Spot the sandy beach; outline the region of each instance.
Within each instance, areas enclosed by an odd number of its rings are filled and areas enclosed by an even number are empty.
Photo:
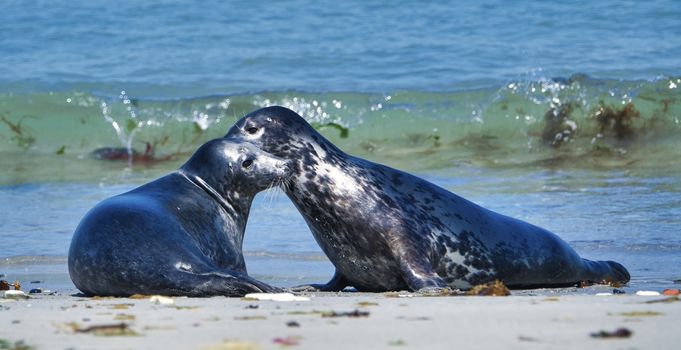
[[[563,291],[543,290],[539,292],[522,292],[506,297],[459,296],[429,297],[406,293],[369,294],[365,293],[309,293],[307,301],[263,301],[241,298],[86,298],[67,293],[52,295],[35,295],[23,300],[0,299],[0,348],[24,349],[16,345],[26,345],[36,349],[279,349],[284,348],[307,349],[401,348],[406,349],[494,348],[523,349],[533,348],[572,349],[577,348],[600,349],[676,349],[681,341],[678,326],[681,320],[681,303],[677,297],[661,296],[640,296],[631,294],[603,296],[576,294]],[[614,332],[618,330],[621,337],[607,338],[595,336],[599,332]]]

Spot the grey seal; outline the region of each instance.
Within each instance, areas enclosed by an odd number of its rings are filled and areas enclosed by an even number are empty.
[[[86,295],[115,296],[128,296],[134,294],[152,294],[198,296],[240,296],[252,292],[273,292],[279,290],[248,276],[242,252],[242,242],[252,200],[259,191],[278,184],[290,174],[289,162],[266,153],[247,143],[238,143],[220,138],[203,144],[180,169],[128,192],[104,200],[88,212],[75,230],[70,247],[68,259],[69,274],[76,287]]]
[[[581,258],[570,246],[556,235],[537,226],[491,211],[420,178],[399,170],[346,154],[322,136],[299,115],[289,109],[274,106],[257,110],[240,119],[226,134],[226,138],[253,143],[266,152],[292,161],[293,175],[283,188],[304,218],[318,244],[336,268],[335,276],[326,285],[314,285],[321,290],[336,291],[350,285],[361,291],[415,290],[447,288],[467,289],[474,285],[485,283],[498,279],[512,288],[557,287],[571,285],[582,281],[627,283],[631,276],[621,264],[610,261],[592,261]]]

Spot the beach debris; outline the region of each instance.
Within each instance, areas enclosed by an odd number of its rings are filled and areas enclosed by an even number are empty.
[[[300,327],[300,325],[297,321],[293,320],[286,322],[287,327],[296,328]]]
[[[638,291],[637,290],[636,295],[641,296],[660,296],[660,293],[656,291]]]
[[[408,317],[400,316],[396,319],[411,321],[427,321],[433,319],[431,318],[426,316]]]
[[[250,320],[265,320],[268,318],[266,317],[261,315],[258,315],[254,316],[242,316],[234,317],[235,320],[249,321]]]
[[[511,295],[510,291],[500,280],[494,280],[496,281],[485,284],[477,285],[472,288],[466,293],[467,295],[486,296],[506,296]]]
[[[121,303],[119,304],[113,304],[111,305],[111,309],[118,310],[124,310],[128,309],[132,306],[134,306],[134,304],[130,303]]]
[[[602,331],[591,333],[591,337],[596,338],[605,338],[603,339],[612,338],[630,338],[633,333],[632,331],[626,328],[619,328],[612,332],[600,330]]]
[[[310,299],[309,297],[297,296],[291,293],[251,293],[247,294],[241,300],[247,300],[251,301],[255,300],[260,301],[279,301],[283,302],[296,301],[309,301]]]
[[[32,346],[27,345],[23,340],[21,340],[14,342],[4,339],[0,339],[0,349],[5,350],[31,350],[35,348]]]
[[[632,311],[630,312],[622,312],[621,314],[622,316],[631,317],[644,317],[659,316],[664,314],[659,312],[653,311]]]
[[[15,300],[24,299],[29,299],[29,296],[24,293],[23,291],[17,290],[8,290],[1,293],[2,297],[6,299],[11,299]]]
[[[405,346],[406,344],[406,342],[400,339],[396,340],[393,340],[388,342],[388,345],[391,346]]]
[[[173,305],[175,302],[173,298],[163,296],[159,295],[154,295],[149,298],[151,303],[158,305]]]
[[[408,298],[415,297],[416,295],[412,293],[404,292],[384,292],[383,295],[384,297],[389,298]]]
[[[288,346],[295,346],[299,345],[302,338],[301,336],[289,336],[284,338],[282,337],[274,338],[272,343],[277,344],[285,347]]]
[[[363,302],[358,302],[358,307],[365,307],[374,306],[378,306],[379,304],[375,302],[361,301]]]
[[[322,317],[328,318],[335,317],[348,317],[352,318],[367,317],[371,314],[370,313],[369,311],[363,311],[356,309],[353,311],[348,312],[346,311],[342,312],[334,311],[324,312],[322,313]]]
[[[662,293],[664,295],[672,296],[676,295],[680,295],[681,293],[681,291],[678,289],[664,289]]]
[[[172,307],[176,309],[177,310],[192,310],[202,308],[199,306],[182,306],[173,305],[169,306]]]
[[[259,307],[259,305],[255,304],[250,304],[246,306],[245,305],[244,309],[258,309]]]
[[[427,297],[434,297],[449,296],[460,295],[460,294],[457,289],[456,291],[449,288],[439,288],[435,287],[437,288],[426,288],[416,291],[416,295]]]
[[[230,340],[224,340],[222,343],[214,344],[202,348],[201,350],[259,350],[262,348],[256,343],[246,341]]]
[[[145,299],[149,299],[153,296],[149,295],[138,294],[134,294],[127,297],[130,299],[134,299],[138,300]]]
[[[132,321],[136,319],[136,316],[131,314],[127,314],[122,313],[118,314],[114,317],[114,320],[119,321]]]
[[[290,311],[285,314],[290,315],[313,315],[318,314],[320,315],[324,313],[324,311],[315,310],[309,311],[301,311],[295,310],[297,311]]]
[[[78,324],[74,322],[66,325],[71,328],[73,332],[78,333],[83,333],[92,334],[96,336],[137,336],[138,334],[131,329],[128,324],[123,322],[114,324],[95,325],[83,328],[78,325]]]
[[[539,340],[535,338],[528,336],[524,336],[520,335],[522,336],[518,336],[518,340],[520,341],[529,342],[539,342]]]
[[[29,282],[31,284],[39,284],[43,282],[39,280],[34,280]]]
[[[671,297],[660,299],[652,300],[644,302],[647,304],[660,303],[668,303],[677,302],[681,301],[681,298],[680,300],[679,296],[671,296]]]
[[[15,281],[12,285],[15,291],[16,289],[17,291],[21,290],[21,284],[17,281]]]
[[[613,289],[612,293],[615,294],[626,294],[626,290],[625,292],[624,290],[615,288],[616,289]]]
[[[0,280],[0,290],[9,290],[10,288],[10,287],[9,283],[5,280]]]

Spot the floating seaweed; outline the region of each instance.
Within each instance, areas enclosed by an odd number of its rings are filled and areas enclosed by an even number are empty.
[[[332,128],[338,130],[340,138],[348,138],[349,134],[349,128],[343,126],[337,123],[333,122],[323,123],[311,123],[312,127],[318,130],[321,130],[325,128]]]
[[[560,105],[551,109],[545,113],[544,118],[545,125],[540,136],[544,142],[552,147],[557,148],[573,139],[577,128],[577,124],[569,118],[577,105],[576,103],[573,102]]]
[[[604,135],[612,134],[617,140],[629,140],[636,136],[636,131],[634,127],[634,123],[635,119],[640,118],[640,113],[631,102],[626,104],[622,108],[617,109],[610,106],[606,106],[603,101],[600,101],[599,105],[593,113],[594,118],[598,124],[599,134]]]
[[[157,157],[154,155],[155,151],[155,147],[150,143],[146,141],[145,152],[140,152],[134,149],[130,149],[121,147],[107,147],[99,148],[91,152],[89,155],[95,159],[109,161],[127,161],[133,163],[140,163],[149,164],[158,162],[171,160],[172,156],[169,155],[161,157]]]
[[[31,116],[24,116],[20,118],[18,122],[15,123],[7,119],[5,115],[0,115],[0,119],[10,130],[12,134],[12,138],[11,139],[15,141],[20,148],[26,149],[30,148],[34,144],[36,140],[31,134],[29,130],[22,125],[23,120]]]

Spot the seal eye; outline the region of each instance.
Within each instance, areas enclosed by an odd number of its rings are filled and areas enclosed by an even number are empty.
[[[258,130],[258,128],[256,127],[249,127],[245,130],[250,134],[255,134]]]
[[[242,167],[247,168],[248,168],[252,165],[253,161],[254,160],[249,159],[245,160],[242,164]]]

